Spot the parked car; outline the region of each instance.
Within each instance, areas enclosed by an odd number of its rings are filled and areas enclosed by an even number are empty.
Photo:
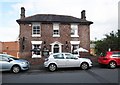
[[[108,52],[107,52],[105,56],[100,56],[98,59],[99,64],[102,65],[106,65],[110,68],[117,68],[115,67],[120,65],[120,51],[110,51]]]
[[[79,67],[84,70],[86,70],[91,67],[92,67],[92,63],[90,59],[84,58],[75,57],[73,54],[69,53],[55,53],[51,54],[48,58],[45,59],[44,66],[50,70],[48,71],[52,71],[52,72],[56,70],[58,69],[56,68],[60,68],[73,67]]]
[[[16,58],[13,56],[6,54],[0,54],[0,71],[12,71],[14,73],[18,73],[22,70],[28,70],[30,67],[30,65],[28,61],[26,60]]]

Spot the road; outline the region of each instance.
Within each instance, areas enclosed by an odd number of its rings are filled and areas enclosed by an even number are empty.
[[[78,68],[72,69],[59,69],[58,71],[54,72],[49,72],[45,70],[31,70],[24,72],[18,73],[20,74],[15,74],[7,72],[4,72],[2,75],[2,83],[96,83],[94,84],[101,83],[109,83],[109,85],[113,83],[115,83],[112,85],[116,85],[114,84],[118,83],[119,77],[118,79],[119,68],[113,69],[102,68],[94,67],[94,68],[87,70],[86,71],[77,69]]]

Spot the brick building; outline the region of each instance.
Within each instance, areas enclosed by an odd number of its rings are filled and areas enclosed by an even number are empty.
[[[0,40],[0,53],[2,53],[2,42]]]
[[[73,49],[74,50],[80,47],[82,47],[88,50],[90,50],[90,24],[93,24],[93,22],[89,21],[86,20],[85,10],[84,9],[81,13],[81,18],[77,18],[72,16],[63,15],[47,14],[37,14],[32,16],[26,17],[25,16],[25,8],[23,7],[21,7],[21,15],[20,13],[21,18],[17,20],[16,20],[20,27],[19,43],[20,45],[20,56],[28,59],[37,58],[37,59],[42,58],[51,53],[64,52],[70,52],[74,53]]]
[[[19,45],[18,41],[11,41],[7,42],[0,42],[0,53],[8,54],[16,57],[19,57]]]

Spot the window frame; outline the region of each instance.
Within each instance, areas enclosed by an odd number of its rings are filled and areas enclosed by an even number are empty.
[[[78,24],[71,24],[71,37],[79,37],[78,32]]]
[[[32,37],[41,37],[41,24],[39,23],[32,23]],[[39,34],[37,34],[38,32],[37,31],[38,29],[36,28],[35,32],[36,31],[35,35],[34,32],[34,27],[38,27],[39,27]]]
[[[36,48],[34,46],[35,44],[37,48],[38,47],[40,50],[41,48],[42,41],[31,41],[32,45],[32,49]],[[39,52],[40,55],[34,54],[33,50],[32,52],[32,58],[41,58],[42,56],[42,52],[43,51],[39,50],[40,54]],[[38,44],[39,46],[40,47],[37,46]],[[35,53],[37,53],[36,51]]]
[[[53,37],[60,37],[60,30],[59,27],[60,29],[59,23],[53,23]],[[54,32],[54,31],[58,31],[59,32]]]

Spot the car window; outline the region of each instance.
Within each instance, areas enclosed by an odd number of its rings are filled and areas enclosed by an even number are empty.
[[[67,60],[68,59],[75,59],[75,57],[71,54],[65,54]]]
[[[10,60],[6,57],[2,56],[2,61],[8,61]]]
[[[10,57],[11,60],[11,58],[15,60],[19,60],[19,59],[14,57]]]
[[[55,54],[57,55],[53,55],[54,59],[64,59],[64,58],[63,54]]]
[[[112,57],[120,57],[120,52],[113,52]]]
[[[0,54],[0,61],[2,61],[2,56]]]

